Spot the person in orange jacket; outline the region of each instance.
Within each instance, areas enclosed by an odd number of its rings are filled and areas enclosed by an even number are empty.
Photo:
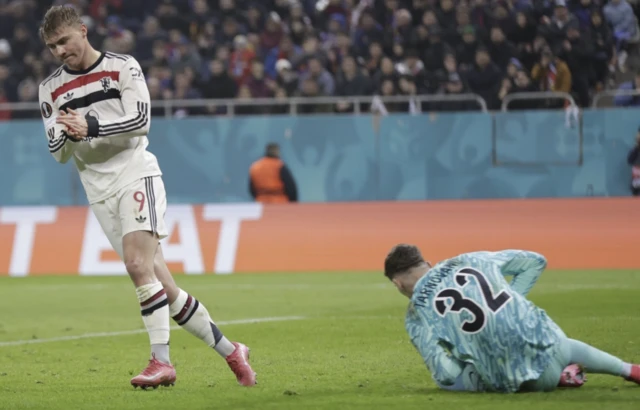
[[[267,144],[264,157],[254,162],[251,166],[249,172],[249,190],[251,195],[255,201],[265,203],[285,203],[298,201],[297,186],[290,171],[284,162],[280,158],[280,148],[278,144],[274,143]]]

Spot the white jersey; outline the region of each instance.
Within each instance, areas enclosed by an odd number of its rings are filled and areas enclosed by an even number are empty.
[[[90,205],[105,200],[127,185],[142,178],[162,175],[155,156],[146,150],[149,143],[147,136],[150,128],[150,97],[144,76],[138,62],[131,56],[107,52],[101,54],[98,60],[86,70],[74,71],[63,65],[39,85],[39,101],[50,152],[58,162],[65,163],[73,156]],[[81,141],[75,142],[66,136],[63,125],[55,124],[59,111],[72,108],[86,117],[89,128],[88,136]]]

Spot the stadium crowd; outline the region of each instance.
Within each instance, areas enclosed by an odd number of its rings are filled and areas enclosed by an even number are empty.
[[[152,99],[239,99],[325,96],[406,95],[477,93],[486,101],[489,109],[498,109],[504,96],[516,92],[549,90],[571,92],[580,106],[587,106],[594,91],[607,87],[609,76],[616,70],[624,70],[628,47],[640,39],[635,8],[626,0],[549,0],[124,0],[65,0],[61,1],[7,0],[0,3],[0,101],[38,101],[38,84],[59,66],[39,39],[37,29],[46,8],[53,4],[70,4],[82,9],[92,44],[98,49],[135,55],[144,69]],[[226,107],[175,108],[174,115],[224,114]],[[305,107],[303,111],[351,112],[354,108],[348,101],[331,106],[318,104]],[[457,101],[428,107],[443,110],[477,110],[476,102]],[[236,113],[282,112],[286,106],[236,107]],[[37,116],[37,112],[0,112],[1,119]],[[410,110],[410,104],[386,103],[387,112]],[[540,101],[519,101],[509,108],[536,108]]]

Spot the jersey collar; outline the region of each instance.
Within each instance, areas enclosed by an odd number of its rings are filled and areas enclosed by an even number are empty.
[[[65,71],[69,74],[74,75],[82,75],[86,74],[90,72],[94,69],[101,63],[105,56],[105,52],[101,52],[101,53],[98,59],[89,67],[83,70],[72,70],[65,65],[63,67]]]

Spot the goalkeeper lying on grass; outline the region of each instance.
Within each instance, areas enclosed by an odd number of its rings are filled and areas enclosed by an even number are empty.
[[[577,340],[569,339],[547,314],[528,300],[526,296],[546,266],[546,259],[538,253],[515,250],[467,253],[444,261],[432,267],[422,256],[417,247],[402,244],[392,248],[385,261],[385,274],[410,301],[405,325],[412,342],[422,357],[438,386],[446,390],[511,392],[530,391],[550,391],[558,387],[580,387],[585,381],[583,367],[588,372],[615,375],[640,384],[640,366],[628,363]],[[504,276],[515,276],[509,285]]]

